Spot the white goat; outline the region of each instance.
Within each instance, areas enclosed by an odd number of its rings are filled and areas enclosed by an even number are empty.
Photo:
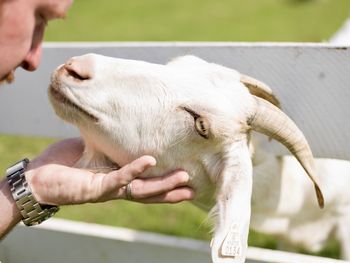
[[[242,75],[236,71],[190,56],[179,58],[165,65],[154,64],[141,61],[127,60],[90,54],[73,58],[54,72],[49,90],[49,96],[57,115],[78,127],[87,145],[79,165],[85,167],[108,165],[107,159],[122,166],[140,156],[146,154],[154,156],[158,164],[146,172],[143,176],[159,176],[171,170],[182,168],[189,172],[192,185],[196,192],[196,204],[209,209],[213,208],[216,218],[214,236],[212,242],[212,258],[214,262],[244,262],[246,253],[251,209],[252,166],[248,144],[250,131],[254,130],[276,139],[285,145],[296,157],[304,168],[314,184],[319,204],[323,207],[323,197],[314,175],[312,153],[303,135],[293,122],[281,111],[271,103],[278,103],[268,87],[253,79]]]
[[[312,188],[305,176],[305,172],[291,155],[279,156],[265,150],[260,144],[267,144],[262,137],[258,139],[253,135],[253,145],[254,149],[253,160],[254,174],[253,183],[251,228],[262,233],[271,234],[278,238],[280,248],[284,250],[295,251],[299,248],[303,248],[309,251],[318,252],[322,249],[329,238],[335,236],[341,245],[341,257],[350,261],[350,162],[342,160],[320,158],[315,160],[316,173],[323,187],[323,192],[328,205],[323,211],[315,208],[315,201],[311,196]]]
[[[339,45],[349,45],[350,43],[350,19],[347,19],[338,31],[329,39],[329,43]]]

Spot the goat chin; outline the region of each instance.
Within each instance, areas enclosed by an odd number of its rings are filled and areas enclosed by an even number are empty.
[[[313,160],[311,151],[305,138],[296,125],[279,108],[279,101],[268,86],[261,82],[231,69],[191,56],[180,57],[164,65],[154,64],[141,61],[112,58],[93,54],[73,58],[53,72],[48,96],[58,116],[78,127],[86,145],[85,153],[76,166],[97,168],[124,165],[137,157],[147,154],[156,157],[157,165],[147,170],[142,176],[159,176],[174,169],[183,168],[190,174],[191,184],[197,193],[194,202],[203,207],[214,207],[215,223],[212,245],[212,258],[214,262],[245,262],[251,210],[251,199],[253,183],[253,175],[249,144],[251,131],[254,130],[277,140],[284,145],[295,155],[313,183],[316,191],[318,203],[322,208],[324,203],[322,192],[313,170]]]

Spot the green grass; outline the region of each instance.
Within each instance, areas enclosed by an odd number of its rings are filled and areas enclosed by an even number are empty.
[[[88,204],[77,207],[73,206],[65,207],[59,212],[58,217],[74,220],[96,223],[114,226],[118,226],[131,228],[144,231],[150,231],[164,234],[208,240],[210,236],[210,230],[209,225],[206,221],[206,214],[202,211],[188,203],[184,203],[172,205],[146,205],[119,200],[100,204]]]
[[[97,2],[93,0],[76,0],[71,9],[65,21],[50,22],[46,37],[46,41],[300,41],[315,42],[327,40],[341,25],[350,14],[350,0],[345,0],[216,0],[178,0],[174,1],[164,0],[149,0],[145,1],[133,0],[128,1],[120,0],[101,0]]]
[[[15,136],[1,135],[0,133],[0,171],[5,171],[6,168],[21,159],[27,157],[31,159],[37,155],[47,147],[51,143],[55,142],[55,139],[49,138],[21,136]]]

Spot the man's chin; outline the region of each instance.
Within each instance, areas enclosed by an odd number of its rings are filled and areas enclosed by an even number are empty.
[[[7,83],[8,84],[12,83],[14,80],[14,71],[11,71],[10,73],[1,78],[0,83],[0,85]]]

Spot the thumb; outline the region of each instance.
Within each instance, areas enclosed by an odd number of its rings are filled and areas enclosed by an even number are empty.
[[[154,157],[145,155],[139,158],[124,166],[120,169],[116,171],[111,172],[105,175],[103,179],[102,186],[103,192],[106,193],[113,191],[114,193],[118,189],[130,183],[134,179],[136,178],[144,172],[149,168],[156,165],[156,161]]]

